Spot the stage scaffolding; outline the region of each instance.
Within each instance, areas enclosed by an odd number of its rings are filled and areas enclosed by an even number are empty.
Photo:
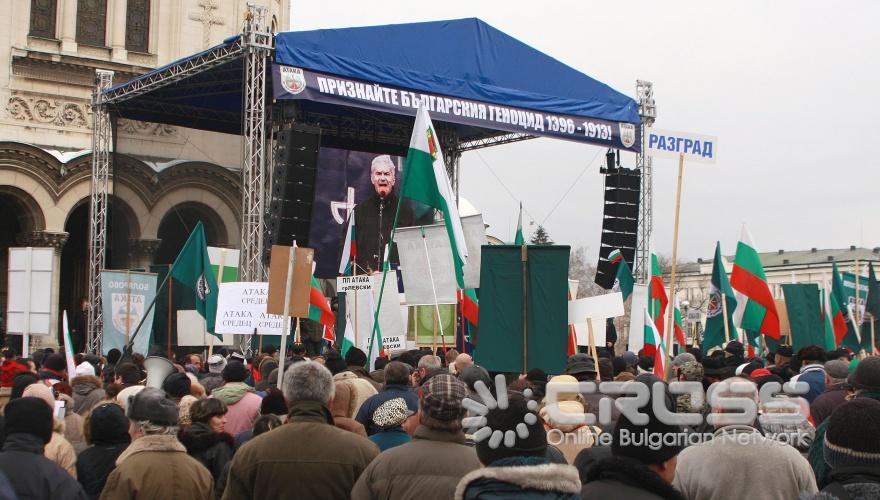
[[[637,163],[636,168],[641,170],[640,215],[638,221],[637,244],[634,267],[634,272],[637,282],[641,284],[648,284],[651,266],[651,237],[653,222],[652,215],[653,193],[652,159],[647,153],[647,145],[646,130],[654,123],[656,116],[656,108],[653,96],[652,82],[637,80],[636,85],[636,98],[639,105],[639,113],[641,124],[641,136],[642,142],[641,153],[637,153]]]
[[[92,186],[90,201],[89,292],[88,332],[89,350],[100,351],[102,328],[102,305],[100,301],[100,273],[106,264],[107,200],[110,193],[111,114],[115,105],[166,87],[236,60],[243,60],[241,126],[242,144],[242,201],[239,276],[242,281],[261,281],[267,279],[263,259],[267,209],[269,205],[270,172],[273,161],[274,135],[284,124],[280,112],[271,118],[267,105],[267,88],[275,39],[266,21],[265,7],[249,5],[243,33],[223,44],[111,89],[112,73],[99,70],[96,88],[92,100],[95,122],[93,131]],[[344,137],[356,136],[367,140],[380,138],[391,144],[409,145],[412,124],[402,120],[398,123],[379,123],[375,120],[354,120],[348,117],[302,113],[296,118],[304,123],[322,126],[322,132]],[[457,197],[458,192],[460,159],[462,152],[535,138],[529,134],[489,131],[483,136],[461,139],[438,125],[441,143],[446,157],[448,172]],[[170,114],[197,112],[177,103],[152,100],[151,104]],[[232,113],[199,109],[198,113],[210,113],[203,118],[230,121]],[[247,350],[250,339],[244,338],[241,345]]]

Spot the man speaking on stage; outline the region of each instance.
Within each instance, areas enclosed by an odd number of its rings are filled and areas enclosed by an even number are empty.
[[[374,189],[373,195],[366,200],[356,205],[354,209],[355,225],[356,229],[355,233],[357,249],[356,262],[357,266],[356,273],[361,274],[381,270],[385,245],[389,242],[399,198],[394,189],[396,182],[396,166],[389,155],[379,155],[372,160],[370,179]],[[413,225],[412,209],[405,202],[401,206],[397,227],[404,227]],[[397,250],[392,248],[390,258],[391,263],[398,263]]]

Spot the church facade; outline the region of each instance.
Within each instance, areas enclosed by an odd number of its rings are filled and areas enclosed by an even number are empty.
[[[14,0],[0,23],[0,104],[0,310],[5,317],[8,293],[8,248],[20,246],[50,247],[55,250],[55,276],[51,294],[53,317],[60,318],[61,310],[75,311],[86,293],[92,115],[90,104],[97,69],[114,71],[114,85],[214,45],[240,31],[248,3],[264,4],[275,32],[289,29],[290,0]],[[237,248],[240,238],[240,137],[154,123],[118,120],[115,129],[107,269],[128,269],[171,263],[197,220],[204,222],[209,245]],[[34,337],[33,347],[58,343],[59,319],[48,337]]]

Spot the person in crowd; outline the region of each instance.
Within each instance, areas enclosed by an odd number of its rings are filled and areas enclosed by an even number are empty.
[[[247,370],[240,361],[229,361],[223,371],[222,376],[226,384],[213,390],[211,396],[225,403],[228,407],[226,430],[229,434],[236,435],[241,432],[252,428],[254,420],[259,416],[262,399],[255,393],[253,388],[244,383],[248,375]]]
[[[805,394],[800,395],[810,403],[812,403],[817,397],[825,391],[825,380],[826,376],[824,368],[824,364],[826,360],[825,350],[818,346],[813,345],[802,348],[798,351],[797,356],[801,363],[801,367],[798,375],[791,379],[807,383],[809,387],[809,391]]]
[[[58,500],[75,499],[79,500],[88,498],[79,483],[59,465],[45,457],[44,448],[53,436],[53,412],[40,398],[28,397],[20,397],[9,402],[4,408],[4,427],[5,439],[0,457],[0,470],[6,477],[16,497],[20,499],[49,499]]]
[[[200,374],[199,378],[200,384],[204,387],[206,392],[210,395],[214,389],[224,384],[222,373],[227,364],[227,360],[220,354],[214,354],[207,359],[208,372],[204,374]]]
[[[204,466],[186,453],[186,449],[177,438],[178,410],[173,400],[160,389],[148,387],[133,396],[126,411],[130,424],[131,445],[116,459],[116,468],[110,473],[101,496],[102,500],[141,498],[186,498],[208,500],[214,497],[212,475]]]
[[[74,449],[70,442],[64,437],[64,424],[62,419],[53,415],[53,432],[50,440],[45,447],[45,456],[66,470],[72,477],[76,478],[76,454]],[[40,382],[28,385],[21,396],[26,397],[34,397],[42,400],[54,413],[56,399],[52,389]]]
[[[252,431],[252,437],[256,437],[282,425],[285,422],[276,414],[269,413],[259,416],[254,424],[254,427]]]
[[[476,382],[481,381],[489,388],[492,389],[492,384],[491,379],[487,370],[481,366],[473,365],[466,368],[460,372],[459,377],[460,380],[465,383],[468,389],[468,395],[467,397],[477,402],[483,403],[481,397],[476,391]]]
[[[685,361],[677,368],[677,380],[681,382],[702,382],[704,375],[704,369],[702,365],[695,361]],[[675,399],[676,403],[675,405],[677,413],[702,413],[706,408],[706,401],[698,407],[694,407],[691,400],[691,394],[687,393],[685,394],[678,394]]]
[[[116,466],[115,462],[122,452],[129,446],[131,439],[129,432],[129,421],[121,407],[114,403],[102,403],[93,408],[87,416],[85,424],[87,441],[90,445],[77,456],[77,479],[90,499],[98,499],[104,487],[109,475]]]
[[[810,405],[810,411],[813,424],[817,426],[823,422],[839,406],[845,401],[847,392],[845,385],[848,374],[848,362],[841,359],[834,359],[825,363],[825,389],[823,393],[816,397]]]
[[[360,406],[354,419],[364,426],[369,436],[379,431],[373,421],[373,414],[377,408],[389,400],[401,398],[406,402],[410,411],[414,415],[418,408],[418,396],[409,385],[410,377],[409,367],[403,363],[396,361],[392,361],[386,367],[384,373],[385,377],[382,391],[365,400]]]
[[[201,355],[197,353],[193,353],[186,356],[184,362],[184,366],[187,371],[191,371],[196,375],[200,375],[203,371],[203,365]]]
[[[0,368],[0,387],[9,388],[13,387],[13,381],[18,374],[28,372],[29,368],[27,363],[15,358],[14,351],[6,351],[4,359]]]
[[[849,392],[846,397],[847,400],[872,399],[880,401],[880,357],[870,356],[855,364],[855,369],[848,377]],[[825,459],[824,450],[824,444],[829,418],[816,427],[815,439],[809,451],[808,458],[816,478],[817,483],[820,488],[824,488],[829,483],[830,468]]]
[[[178,439],[186,448],[188,454],[196,459],[210,471],[214,482],[215,497],[221,498],[225,485],[224,472],[228,462],[232,459],[234,442],[232,436],[225,431],[227,407],[220,399],[211,398],[197,401],[190,409],[192,424],[179,432]]]
[[[370,373],[370,377],[376,382],[380,384],[384,383],[384,370],[390,360],[384,357],[377,357],[374,362],[374,369]]]
[[[283,395],[282,391],[273,386],[266,389],[266,396],[263,398],[260,409],[260,416],[255,420],[253,429],[246,430],[234,436],[234,450],[238,450],[242,445],[255,436],[254,431],[257,427],[257,423],[263,417],[269,415],[276,417],[280,423],[285,423],[287,420],[288,407]]]
[[[442,370],[442,366],[440,357],[432,354],[428,354],[419,358],[416,369],[411,373],[411,383],[413,387],[418,387],[434,374]]]
[[[602,431],[599,427],[588,425],[584,422],[569,422],[579,416],[583,416],[586,411],[578,393],[574,399],[567,399],[557,398],[558,401],[546,405],[540,409],[539,414],[542,418],[547,435],[548,443],[558,448],[565,458],[566,463],[572,463],[580,451],[593,446],[597,438]]]
[[[527,372],[525,379],[529,381],[532,385],[532,389],[535,395],[535,398],[539,400],[544,398],[548,379],[547,375],[541,368],[533,368]]]
[[[550,499],[580,499],[581,483],[577,469],[570,465],[551,463],[546,460],[547,436],[538,417],[529,407],[527,400],[521,393],[509,391],[507,395],[508,404],[506,409],[497,407],[488,411],[484,429],[491,429],[491,434],[504,437],[502,442],[492,438],[482,439],[475,446],[478,459],[484,467],[473,470],[464,476],[455,488],[455,498],[464,500],[495,498]]]
[[[612,437],[611,456],[602,458],[585,470],[579,470],[584,481],[580,497],[590,499],[613,499],[620,498],[646,500],[679,500],[684,498],[672,485],[676,470],[677,458],[684,446],[674,441],[664,441],[665,436],[682,436],[683,429],[677,425],[664,423],[654,412],[654,395],[652,391],[647,403],[639,410],[649,418],[645,425],[634,424],[626,415],[621,415],[613,431]],[[674,409],[673,398],[665,392],[663,403],[670,412]],[[699,364],[694,361],[684,361],[682,369],[692,364]],[[648,385],[663,384],[657,379],[653,379]],[[635,436],[650,436],[642,439]]]
[[[344,358],[347,366],[347,371],[352,372],[360,378],[368,381],[378,393],[382,388],[382,385],[373,380],[365,368],[364,368],[367,362],[367,356],[364,351],[355,347],[351,347],[347,352]]]
[[[680,453],[673,485],[689,500],[698,500],[714,498],[725,498],[734,490],[738,498],[793,498],[800,494],[817,492],[816,482],[808,463],[795,448],[765,437],[755,428],[755,413],[725,413],[720,407],[720,398],[751,398],[757,407],[757,388],[751,380],[740,378],[732,378],[717,386],[708,396],[716,429],[713,439],[687,448]],[[748,393],[740,392],[740,388],[748,388]],[[734,382],[741,387],[733,388]]]
[[[466,353],[460,353],[455,359],[450,368],[450,372],[452,373],[454,368],[454,374],[459,375],[467,368],[474,365],[472,356]]]
[[[351,492],[352,499],[393,498],[448,499],[453,496],[457,480],[469,472],[478,469],[480,465],[474,450],[466,445],[462,422],[465,412],[462,402],[467,395],[467,386],[450,374],[439,374],[432,377],[422,385],[418,413],[419,424],[410,443],[394,447],[384,452],[370,464],[360,477]]]
[[[95,375],[94,369],[89,373],[85,370],[80,371],[80,367],[88,363],[85,362],[77,366],[77,376],[71,380],[71,384],[74,402],[73,407],[73,411],[78,414],[84,416],[101,401],[107,398],[102,379]]]
[[[274,387],[274,385],[270,385],[269,376],[272,372],[278,368],[278,362],[270,356],[266,356],[259,364],[259,372],[261,376],[261,380],[255,384],[255,390],[265,392],[270,387]]]
[[[674,378],[678,378],[679,371],[684,364],[690,362],[696,362],[696,358],[690,353],[685,352],[675,356],[671,362],[671,366],[673,371],[672,376]]]
[[[866,500],[880,498],[880,402],[866,397],[842,403],[828,418],[824,441],[822,445],[825,459],[831,469],[827,485],[817,494],[811,497],[804,497],[808,500]]]
[[[140,370],[134,363],[124,362],[118,365],[115,369],[113,382],[120,385],[124,388],[140,385],[144,378]]]
[[[76,453],[80,452],[87,446],[84,439],[83,432],[83,427],[84,417],[74,412],[74,401],[70,394],[72,392],[70,386],[61,382],[52,387],[57,395],[57,400],[63,403],[64,407],[61,412],[63,424],[63,430],[64,436],[73,447]]]
[[[385,401],[372,413],[372,427],[377,430],[368,438],[373,442],[383,451],[410,442],[411,438],[403,426],[407,419],[415,414],[403,398],[396,398]]]
[[[47,380],[53,383],[67,380],[67,373],[66,360],[65,356],[59,353],[52,353],[44,359],[38,372],[38,377],[42,380]]]
[[[190,378],[184,373],[173,372],[166,376],[162,384],[162,388],[166,393],[170,397],[177,403],[179,404],[182,398],[191,394],[192,382]]]
[[[227,500],[274,498],[346,498],[358,477],[379,452],[378,447],[367,439],[334,426],[330,410],[335,392],[333,377],[325,367],[311,360],[293,364],[284,374],[283,390],[290,409],[288,423],[252,439],[238,450],[231,463],[229,476],[223,498]],[[296,443],[292,447],[282,443]]]
[[[583,353],[578,353],[569,357],[565,371],[565,374],[573,376],[578,381],[596,381],[597,368],[594,360],[590,355]]]
[[[451,348],[445,352],[443,360],[444,362],[443,366],[447,367],[450,374],[457,375],[457,371],[454,365],[455,361],[460,353],[455,348]]]
[[[788,382],[795,374],[791,367],[793,355],[793,350],[791,346],[787,345],[781,345],[776,348],[773,357],[773,364],[767,367],[772,373],[777,375],[784,380],[783,381]]]
[[[759,422],[765,436],[791,446],[803,454],[808,451],[815,437],[815,429],[809,421],[810,413],[810,406],[803,398],[791,396],[782,393],[773,395],[773,400],[759,403]]]
[[[335,395],[331,406],[331,410],[334,421],[334,425],[341,429],[355,433],[364,437],[368,436],[365,426],[356,420],[354,418],[359,409],[358,402],[357,389],[352,380],[346,379],[344,380],[334,380],[335,390]]]
[[[353,403],[357,412],[364,402],[378,393],[373,382],[365,380],[347,369],[334,375],[334,381],[341,381],[345,380],[350,382],[355,391],[353,392],[354,399]]]

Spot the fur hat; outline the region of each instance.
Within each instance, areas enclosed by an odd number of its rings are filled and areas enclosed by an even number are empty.
[[[177,426],[178,424],[179,411],[177,405],[163,390],[150,387],[146,387],[131,398],[129,401],[126,414],[131,420],[142,421],[148,421],[156,425]]]
[[[215,373],[220,374],[226,366],[227,362],[225,358],[218,354],[214,354],[209,357],[207,361],[208,369],[210,373]]]
[[[837,408],[828,419],[823,446],[825,461],[834,469],[839,467],[854,466],[868,467],[876,469],[880,464],[880,402],[869,398],[858,398],[847,402]]]
[[[32,397],[41,399],[47,404],[50,409],[54,411],[55,405],[55,397],[49,387],[42,383],[38,382],[30,385],[26,387],[21,397]]]
[[[405,420],[414,413],[408,407],[406,401],[402,398],[393,398],[386,401],[377,407],[373,413],[372,418],[372,422],[381,429],[387,429],[402,425]]]

